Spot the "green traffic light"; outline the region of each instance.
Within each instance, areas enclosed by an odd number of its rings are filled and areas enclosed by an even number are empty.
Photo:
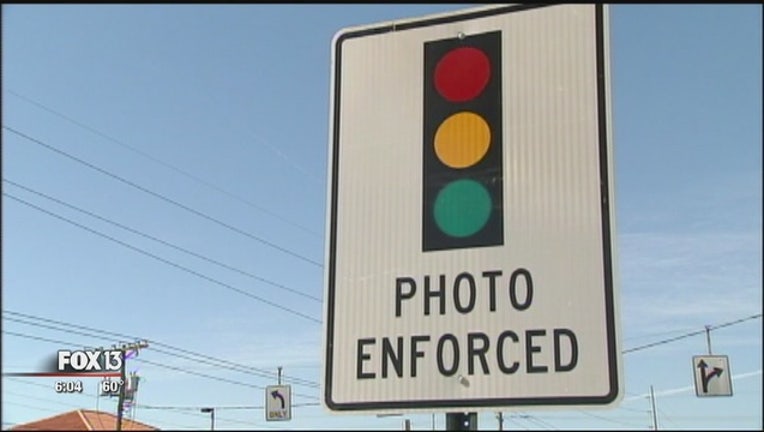
[[[476,181],[468,179],[452,181],[440,191],[435,201],[434,208],[434,220],[442,232],[452,237],[468,237],[480,231],[488,221],[491,212],[492,204],[490,194],[484,186]]]

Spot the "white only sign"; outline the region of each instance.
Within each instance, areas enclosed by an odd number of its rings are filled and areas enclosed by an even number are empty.
[[[480,8],[423,18],[342,30],[333,39],[333,58],[325,301],[325,355],[322,404],[335,413],[446,412],[555,406],[610,406],[620,400],[623,388],[616,275],[607,6],[598,4],[527,5]]]
[[[291,420],[291,386],[287,385],[276,385],[272,386],[267,386],[265,393],[265,408],[266,420],[271,421],[286,421]]]

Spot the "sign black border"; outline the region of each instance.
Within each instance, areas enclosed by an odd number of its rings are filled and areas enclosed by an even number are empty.
[[[603,256],[609,369],[608,373],[610,385],[608,393],[600,396],[547,397],[533,398],[504,398],[383,401],[379,402],[335,403],[332,399],[332,380],[335,304],[335,277],[337,218],[337,201],[339,162],[340,101],[342,53],[342,43],[349,39],[394,31],[398,31],[528,10],[557,5],[548,3],[509,6],[398,24],[393,24],[347,32],[337,38],[335,46],[333,86],[332,141],[331,204],[327,289],[327,307],[326,311],[324,403],[329,409],[337,411],[370,411],[375,410],[471,408],[513,406],[604,405],[614,401],[619,395],[618,353],[617,348],[611,242],[611,226],[608,160],[608,141],[604,38],[604,9],[602,4],[595,4],[596,40],[597,103],[599,126],[600,181],[601,209],[603,237]]]

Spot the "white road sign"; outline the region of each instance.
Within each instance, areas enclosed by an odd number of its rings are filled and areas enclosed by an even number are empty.
[[[525,409],[538,406],[611,406],[621,398],[622,386],[616,275],[607,6],[599,4],[527,5],[474,8],[467,11],[342,30],[333,39],[333,57],[325,308],[325,359],[322,402],[333,412],[474,411],[496,407]]]
[[[696,394],[698,397],[719,396],[732,396],[732,389],[731,374],[729,368],[729,361],[727,356],[719,355],[705,355],[703,356],[693,356],[692,361]]]
[[[271,421],[284,421],[291,420],[291,387],[288,385],[278,385],[274,386],[267,386],[265,393],[265,408],[266,420]]]

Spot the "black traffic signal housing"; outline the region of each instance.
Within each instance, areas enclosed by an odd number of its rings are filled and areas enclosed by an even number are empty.
[[[423,156],[422,251],[432,251],[500,245],[504,244],[503,209],[503,156],[501,32],[495,31],[476,35],[466,35],[424,43]]]

